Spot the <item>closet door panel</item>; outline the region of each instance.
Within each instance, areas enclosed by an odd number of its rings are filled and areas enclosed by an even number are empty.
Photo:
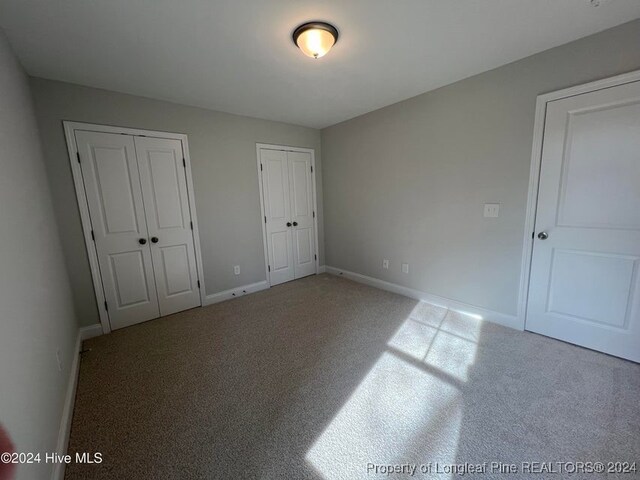
[[[290,196],[292,224],[294,273],[295,279],[316,273],[314,216],[313,205],[313,189],[311,167],[311,154],[306,152],[288,152],[287,155],[289,164],[291,192]]]
[[[196,264],[185,170],[183,161],[182,146],[180,140],[145,137],[136,137],[135,142],[147,224],[148,228],[160,311],[161,315],[166,315],[201,305]]]
[[[266,224],[268,262],[270,269],[270,284],[274,285],[294,279],[294,267],[291,222],[290,187],[288,158],[286,152],[278,150],[261,149],[260,154],[262,173],[263,189]]]
[[[148,235],[133,136],[85,131],[76,131],[75,135],[80,157],[80,163],[91,220],[102,281],[112,329],[116,329],[158,317],[159,313],[150,248],[146,243]]]

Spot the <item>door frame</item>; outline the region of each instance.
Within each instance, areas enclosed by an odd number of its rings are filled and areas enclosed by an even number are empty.
[[[185,164],[188,199],[193,227],[193,234],[197,273],[200,284],[200,294],[201,305],[205,304],[206,292],[203,267],[192,174],[187,135],[183,134],[87,123],[70,121],[63,121],[64,130],[69,158],[82,225],[85,245],[87,251],[102,331],[106,334],[111,332],[111,326],[108,312],[105,306],[105,295],[98,260],[98,256],[92,236],[91,220],[80,165],[78,161],[78,151],[75,136],[77,130],[105,133],[121,134],[178,140],[181,142]]]
[[[265,221],[265,217],[264,194],[262,172],[260,167],[261,163],[260,154],[261,149],[277,150],[281,151],[310,153],[312,170],[311,174],[312,184],[313,210],[315,213],[314,219],[315,241],[315,266],[316,276],[319,272],[319,254],[318,231],[318,213],[316,193],[316,176],[315,153],[314,149],[301,147],[297,147],[260,143],[256,143],[256,150],[257,170],[259,187],[260,207],[261,216],[260,221],[262,228],[265,269],[266,280],[270,289],[271,283],[269,267],[267,235]]]
[[[633,82],[640,81],[640,69],[631,72],[544,94],[537,96],[535,112],[535,116],[527,202],[522,256],[517,319],[521,330],[526,330],[527,312],[531,267],[534,245],[535,225],[538,201],[538,196],[543,147],[543,141],[547,106],[548,102],[618,86]]]

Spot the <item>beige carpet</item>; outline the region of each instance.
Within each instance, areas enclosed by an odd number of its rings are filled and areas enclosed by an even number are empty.
[[[491,462],[514,463],[521,472],[521,462],[592,461],[640,462],[640,366],[534,334],[512,330],[329,275],[320,274],[231,301],[166,317],[87,341],[82,361],[70,443],[70,452],[101,452],[105,460],[99,465],[69,465],[66,479],[325,479],[408,478],[413,464],[418,468],[413,478],[460,478],[446,472],[450,464],[489,462],[486,475],[468,475],[464,478],[551,478],[547,475],[515,475],[491,473]],[[390,464],[405,472],[388,475],[382,471]],[[604,478],[595,475],[575,475],[571,478]],[[630,473],[619,478],[638,478]]]

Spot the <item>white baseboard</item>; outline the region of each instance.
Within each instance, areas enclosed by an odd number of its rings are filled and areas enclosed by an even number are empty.
[[[81,328],[78,331],[74,347],[72,364],[71,365],[60,425],[56,451],[60,455],[65,455],[67,452],[75,399],[78,377],[80,362],[80,352],[83,339],[83,330],[90,328],[95,330],[95,326]],[[63,480],[65,471],[65,462],[59,462],[54,465],[51,478],[54,480]],[[100,331],[102,335],[102,327],[98,324]]]
[[[335,275],[342,276],[354,281],[409,297],[452,310],[479,316],[486,320],[519,330],[524,330],[524,326],[517,316],[494,311],[484,308],[432,294],[364,275],[329,266],[326,266],[326,272]]]
[[[103,334],[103,329],[100,323],[92,325],[79,328],[79,334],[82,341],[99,336]]]
[[[208,295],[205,298],[204,306],[205,306],[221,302],[227,300],[263,290],[269,288],[268,281],[264,280],[262,281],[247,285]]]

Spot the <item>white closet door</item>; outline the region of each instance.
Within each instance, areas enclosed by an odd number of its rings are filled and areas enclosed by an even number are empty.
[[[135,142],[151,250],[161,315],[166,315],[201,305],[199,290],[187,187],[181,142],[177,140],[146,137],[135,137]]]
[[[311,168],[311,154],[306,152],[287,152],[290,181],[291,214],[292,226],[294,277],[299,278],[316,273],[314,220],[312,175]]]
[[[268,260],[270,271],[270,284],[274,285],[294,279],[294,265],[292,241],[290,198],[290,184],[287,152],[276,150],[261,149],[261,157],[262,173],[268,256]]]
[[[640,361],[640,81],[550,102],[547,107],[536,223],[536,238],[532,262],[526,326],[529,330],[635,361]]]
[[[102,280],[112,329],[119,328],[158,317],[159,313],[151,256],[148,244],[148,235],[133,137],[125,135],[80,131],[75,132],[84,184],[89,208]]]

